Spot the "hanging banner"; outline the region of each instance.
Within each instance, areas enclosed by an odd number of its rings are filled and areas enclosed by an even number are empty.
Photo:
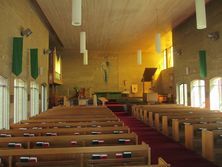
[[[13,48],[12,63],[12,73],[14,73],[17,77],[20,73],[21,75],[22,69],[22,61],[23,45],[23,38],[21,37],[14,37],[13,40]]]
[[[199,53],[199,61],[200,71],[199,69],[200,73],[200,77],[202,78],[205,78],[207,75],[207,68],[206,55],[206,51],[204,50],[200,50]]]
[[[32,49],[30,49],[30,57],[31,71],[31,75],[34,79],[38,79],[37,78],[39,74],[38,67],[38,49],[36,48]]]

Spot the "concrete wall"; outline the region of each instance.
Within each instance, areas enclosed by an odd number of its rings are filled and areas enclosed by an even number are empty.
[[[218,39],[219,40],[214,41],[208,38],[208,34],[212,32],[219,31],[222,37],[222,0],[212,0],[207,6],[207,29],[201,30],[196,30],[196,19],[195,15],[190,18],[173,30],[173,40],[174,52],[175,52],[174,56],[175,68],[174,72],[175,76],[175,83],[187,83],[190,87],[190,82],[195,79],[200,79],[199,70],[199,57],[198,53],[200,49],[206,50],[207,56],[207,77],[205,78],[206,84],[206,97],[207,101],[206,102],[208,108],[209,106],[209,80],[215,77],[222,76],[222,55],[221,57],[222,49],[222,38]],[[190,89],[188,86],[188,97],[190,103]],[[187,76],[185,70],[187,66],[189,69],[189,73]]]
[[[43,54],[43,49],[48,47],[49,36],[47,28],[44,25],[37,14],[36,10],[33,6],[29,0],[1,0],[0,3],[0,63],[0,73],[3,77],[7,78],[10,84],[10,95],[14,95],[13,82],[16,77],[11,73],[12,65],[12,52],[13,44],[12,46],[13,37],[20,37],[21,27],[22,27],[31,29],[33,33],[28,38],[24,37],[23,42],[23,69],[21,74],[17,77],[25,81],[26,81],[28,88],[31,80],[32,80],[30,73],[30,61],[29,52],[30,48],[39,48],[39,67],[42,67],[43,73],[38,77],[37,81],[40,85],[43,83],[48,83],[48,56]],[[13,120],[13,103],[11,103],[10,108],[10,119]],[[30,105],[28,105],[28,111],[30,111]],[[30,90],[28,89],[28,94],[30,94]],[[10,97],[13,99],[13,96]]]
[[[122,91],[125,89],[131,92],[131,84],[138,84],[138,93],[129,95],[135,97],[142,96],[142,83],[141,81],[145,67],[156,67],[158,61],[161,57],[153,53],[143,52],[143,56],[142,65],[137,65],[137,51],[132,52],[128,51],[118,52],[108,52],[92,51],[88,51],[89,61],[89,65],[83,65],[83,60],[82,55],[76,52],[69,50],[64,50],[59,52],[62,56],[63,85],[58,88],[58,95],[68,95],[68,91],[71,97],[73,93],[73,87],[86,88],[90,88],[90,92],[103,91]],[[104,80],[104,73],[101,67],[108,61],[109,63],[107,68],[108,74],[108,81],[107,84]],[[125,80],[125,86],[123,85]]]

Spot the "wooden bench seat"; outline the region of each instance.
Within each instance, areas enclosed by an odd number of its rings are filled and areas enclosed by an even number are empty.
[[[116,166],[119,167],[168,167],[172,166],[165,161],[165,160],[160,157],[158,157],[158,164],[152,165],[143,165],[129,166]]]
[[[144,107],[142,107],[139,109],[135,110],[135,113],[133,115],[138,119],[143,120],[141,119],[148,120],[147,117],[150,117],[149,112],[153,113],[158,112],[171,112],[171,111],[175,112],[179,112],[194,111],[210,111],[206,109],[205,109],[189,107],[182,106],[176,107],[153,107],[154,106],[156,105],[152,105]],[[151,108],[150,106],[152,106]]]
[[[20,149],[23,148],[27,149],[34,148],[46,148],[51,147],[49,148],[66,147],[77,147],[92,146],[96,146],[117,145],[133,145],[138,144],[138,138],[136,134],[134,133],[127,133],[123,134],[108,134],[96,135],[91,135],[61,136],[52,136],[54,137],[48,136],[28,137],[18,137],[0,138],[0,148],[3,149],[13,149],[13,148],[8,147],[8,143],[15,143],[13,142],[19,143],[23,146],[19,147],[14,147],[14,149]],[[48,142],[50,146],[38,146],[37,147],[36,142]],[[124,140],[129,140],[125,142],[124,141]],[[101,143],[98,141],[102,141]]]
[[[185,106],[176,104],[163,104],[159,105],[134,105],[132,106],[132,110],[133,116],[137,117],[135,116],[139,113],[138,112],[142,110],[154,109],[158,108],[157,109],[163,108],[165,109],[169,108],[173,109],[180,108],[189,108],[189,106]]]
[[[116,146],[103,146],[95,148],[96,147],[86,147],[64,148],[47,148],[42,151],[42,149],[29,149],[7,150],[0,150],[0,155],[3,160],[3,164],[7,165],[9,167],[21,165],[24,165],[19,162],[20,157],[25,156],[32,156],[37,157],[38,160],[37,163],[42,163],[46,162],[50,166],[54,166],[58,163],[63,166],[70,166],[70,164],[66,165],[67,161],[75,161],[75,164],[71,164],[76,167],[99,166],[107,166],[112,160],[113,166],[130,165],[150,165],[150,148],[147,144],[143,143],[140,145]],[[117,157],[116,153],[121,154],[127,155],[122,158]],[[33,164],[28,164],[27,162],[26,166],[33,166]],[[104,156],[105,153],[105,158]]]
[[[167,129],[164,129],[165,128],[166,128],[169,126],[166,124],[171,123],[170,119],[172,119],[176,117],[181,118],[185,118],[183,119],[190,118],[200,118],[202,117],[211,115],[213,118],[213,116],[216,117],[221,116],[222,118],[222,113],[216,112],[205,111],[193,112],[188,111],[184,112],[170,111],[171,112],[167,112],[159,113],[159,112],[154,114],[154,117],[150,116],[149,118],[149,122],[151,122],[152,126],[153,124],[155,128],[160,131],[161,130],[162,130],[161,128],[163,128],[163,131],[163,133],[167,135]],[[151,111],[150,113],[152,113]]]
[[[55,115],[53,114],[49,115],[45,115],[41,114],[37,116],[33,117],[30,117],[30,119],[41,119],[48,118],[52,119],[56,118],[54,119],[59,118],[79,118],[77,119],[86,118],[116,118],[116,116],[112,115],[94,115],[96,114],[92,115],[94,114],[87,115],[71,114],[64,113],[60,115]]]
[[[143,116],[140,116],[145,118],[141,118],[139,119],[145,122],[143,123],[150,124],[148,125],[152,126],[158,127],[162,115],[177,115],[184,114],[201,113],[207,113],[212,112],[214,111],[205,110],[201,110],[195,108],[195,109],[190,110],[192,109],[181,110],[183,109],[178,110],[174,110],[172,109],[160,111],[161,110],[153,111],[146,111],[145,109]]]
[[[185,126],[185,146],[190,149],[194,150],[196,145],[201,146],[201,136],[202,130],[206,129],[209,130],[217,130],[222,128],[222,123],[215,123],[199,124],[194,124],[186,123]],[[201,150],[201,147],[200,148]]]
[[[201,114],[200,113],[184,114],[174,115],[168,114],[170,115],[162,115],[161,119],[159,120],[162,120],[161,127],[162,125],[162,133],[168,136],[170,134],[174,133],[173,131],[172,133],[173,125],[173,120],[181,120],[181,122],[180,126],[183,127],[183,124],[186,123],[193,123],[210,122],[222,122],[222,115],[217,113],[205,113],[205,112]],[[174,125],[176,122],[177,121],[174,121]],[[171,131],[169,130],[170,128],[171,130]]]
[[[18,162],[14,165],[16,165],[16,167],[41,167],[39,166],[44,167],[48,167],[53,165],[53,167],[69,166],[73,166],[73,164],[75,164],[79,161],[75,160],[66,160],[62,161],[47,161],[34,163],[32,162]]]
[[[184,135],[185,127],[185,123],[189,123],[194,124],[207,122],[208,123],[215,123],[220,122],[222,121],[222,117],[220,117],[212,115],[208,115],[200,118],[199,116],[197,117],[193,117],[185,118],[184,120],[184,117],[176,116],[168,117],[168,121],[170,119],[172,122],[172,136],[175,141],[179,141],[184,138],[185,134]],[[167,129],[165,134],[167,134],[167,130],[168,131]],[[168,125],[164,126],[167,127],[167,126]],[[164,131],[164,128],[163,129]]]
[[[154,125],[157,130],[160,130],[162,121],[164,119],[162,119],[165,115],[165,120],[164,120],[166,124],[168,121],[168,117],[173,116],[171,117],[175,116],[178,116],[184,118],[196,118],[194,117],[199,118],[197,117],[202,118],[210,115],[216,117],[216,116],[218,117],[222,117],[222,113],[218,112],[204,111],[194,112],[190,112],[190,111],[179,113],[181,112],[173,112],[173,111],[169,113],[168,112],[166,113],[155,113],[154,120],[155,120]]]
[[[129,133],[130,131],[128,127],[124,126],[121,127],[106,127],[84,128],[61,128],[43,129],[33,129],[21,130],[17,129],[7,130],[0,130],[0,134],[8,134],[13,136],[11,137],[19,137],[24,136],[24,133],[33,134],[35,134],[35,136],[46,136],[46,133],[55,133],[58,135],[56,136],[67,135],[82,135],[97,134],[92,132],[99,132],[102,134],[112,134],[120,132],[123,133]]]
[[[202,156],[209,160],[218,163],[218,161],[221,165],[222,146],[222,130],[202,130]]]
[[[14,124],[10,125],[10,129],[26,128],[31,129],[34,127],[49,128],[55,128],[53,127],[62,128],[69,128],[86,127],[110,127],[123,126],[123,123],[118,121],[114,121],[98,122],[90,121],[92,122],[82,122],[66,123],[62,122],[56,123],[45,122],[39,123],[34,123],[18,124]]]
[[[115,117],[116,118],[111,117],[113,118],[108,117],[106,118],[63,118],[59,117],[61,118],[51,118],[53,119],[49,118],[36,119],[24,120],[20,122],[24,123],[28,123],[41,122],[89,122],[93,121],[97,122],[101,121],[99,122],[115,121],[119,121],[119,118]]]
[[[86,115],[90,116],[91,115],[105,115],[109,116],[107,115],[111,116],[109,115],[115,116],[115,115],[112,111],[107,108],[106,108],[102,111],[93,110],[83,111],[82,110],[82,109],[75,111],[77,110],[72,110],[72,108],[67,108],[67,111],[59,111],[47,110],[47,111],[40,114],[41,115],[36,115],[35,117],[45,116],[52,115],[52,116],[57,115],[64,115],[62,114],[71,115],[78,115],[82,116]]]

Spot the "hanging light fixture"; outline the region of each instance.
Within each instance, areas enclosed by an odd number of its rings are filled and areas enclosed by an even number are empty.
[[[155,45],[156,51],[157,53],[161,53],[161,34],[159,33],[157,33],[155,37]],[[159,32],[159,27],[158,29],[159,25],[158,10],[157,6],[156,9],[156,26]]]
[[[81,26],[81,20],[82,10],[81,12],[82,8],[82,0],[72,0],[72,25],[75,26]]]
[[[205,29],[207,27],[206,22],[206,13],[205,4],[205,0],[195,0],[196,16],[196,23],[197,29]]]
[[[142,52],[140,48],[137,52],[137,64],[140,65],[142,64]]]
[[[88,65],[88,50],[85,50],[83,56],[83,63],[84,65]]]
[[[156,51],[159,53],[161,53],[161,35],[162,34],[158,33],[157,32],[155,41]]]
[[[86,49],[86,32],[80,32],[80,53],[84,53]]]

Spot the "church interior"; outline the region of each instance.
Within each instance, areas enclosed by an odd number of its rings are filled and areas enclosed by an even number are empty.
[[[220,34],[222,30],[222,0],[111,0],[0,0],[0,152],[0,167],[105,167],[203,167],[222,167],[222,40]]]

